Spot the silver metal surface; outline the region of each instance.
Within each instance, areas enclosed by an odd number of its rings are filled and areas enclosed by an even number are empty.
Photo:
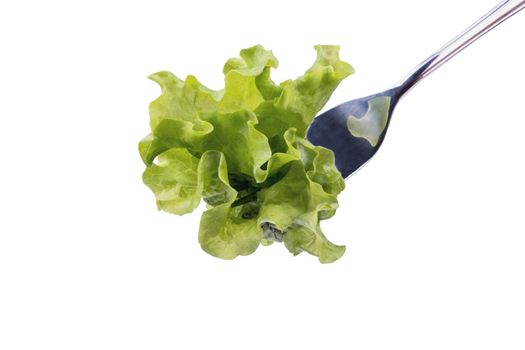
[[[337,106],[315,118],[307,133],[307,137],[313,144],[326,147],[334,151],[336,164],[344,179],[348,177],[368,162],[376,153],[383,141],[396,105],[402,96],[424,78],[489,31],[524,8],[525,0],[504,0],[463,32],[442,47],[416,67],[406,78],[392,88],[380,93],[349,101]],[[385,116],[379,113],[369,113],[373,106],[375,101],[388,99],[389,105],[383,110],[387,110],[386,121]]]

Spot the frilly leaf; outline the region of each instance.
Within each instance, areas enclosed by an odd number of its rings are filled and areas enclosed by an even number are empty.
[[[203,213],[199,231],[199,241],[203,249],[210,254],[225,259],[253,253],[260,244],[269,245],[274,241],[283,241],[288,250],[294,254],[304,251],[317,256],[322,263],[336,261],[344,252],[344,246],[337,246],[328,241],[320,229],[319,222],[333,216],[338,206],[336,196],[344,187],[344,181],[335,166],[332,151],[313,145],[304,138],[308,127],[340,82],[353,71],[352,67],[339,59],[339,48],[335,46],[316,46],[317,58],[303,76],[277,84],[270,79],[271,70],[279,65],[272,52],[258,45],[240,51],[240,57],[229,59],[224,66],[225,88],[217,91],[207,88],[191,75],[183,81],[169,72],[158,72],[149,77],[161,86],[161,95],[151,103],[149,108],[151,133],[139,142],[139,153],[147,167],[143,175],[144,183],[154,192],[159,210],[181,215],[193,211],[203,197],[208,209]]]

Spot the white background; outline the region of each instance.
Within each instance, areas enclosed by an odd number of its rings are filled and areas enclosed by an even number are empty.
[[[525,12],[516,15],[437,71],[400,102],[383,148],[372,162],[348,181],[336,216],[322,226],[330,239],[348,247],[344,257],[332,265],[322,265],[306,254],[293,258],[282,246],[262,247],[253,255],[226,262],[207,255],[198,246],[197,233],[201,209],[190,215],[178,217],[156,211],[153,195],[141,182],[142,165],[136,144],[148,131],[147,104],[159,94],[159,88],[145,76],[162,69],[184,76],[193,73],[212,88],[222,88],[221,64],[244,47],[260,43],[273,50],[282,65],[274,74],[277,81],[300,75],[314,59],[314,43],[341,44],[341,57],[351,62],[358,72],[342,84],[327,107],[390,87],[420,61],[492,7],[497,0],[387,1],[191,1],[138,2],[6,1],[0,5],[0,349],[391,349],[525,349],[525,171],[524,150]]]

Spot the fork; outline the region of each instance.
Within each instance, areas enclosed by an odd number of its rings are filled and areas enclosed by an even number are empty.
[[[525,7],[525,0],[504,0],[476,22],[421,63],[404,79],[392,88],[382,92],[343,103],[316,117],[308,130],[307,137],[313,144],[323,146],[330,149],[334,152],[336,166],[345,179],[351,175],[367,163],[376,153],[383,141],[394,110],[401,97],[424,78],[434,71],[483,35]]]

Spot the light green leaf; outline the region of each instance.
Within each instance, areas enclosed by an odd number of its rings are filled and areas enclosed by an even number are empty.
[[[209,209],[204,212],[201,219],[199,233],[199,242],[203,250],[214,256],[225,259],[232,259],[240,255],[248,255],[253,253],[257,248],[263,239],[262,232],[259,227],[255,218],[251,218],[253,208],[248,205],[240,206],[232,208],[228,203]]]
[[[202,149],[201,145],[206,136],[212,132],[213,126],[209,123],[205,121],[197,120],[194,123],[181,120],[171,119],[164,119],[158,124],[153,133],[146,136],[139,144],[139,151],[143,160],[146,165],[150,165],[159,154],[171,148],[186,148],[193,153],[202,153]]]
[[[144,171],[143,178],[144,183],[152,190],[156,197],[158,209],[174,214],[181,215],[191,212],[197,207],[200,201],[201,187],[198,182],[197,174],[199,159],[190,154],[186,149],[176,148],[167,151],[161,154],[158,159],[158,165],[153,164]]]
[[[197,207],[202,196],[209,205],[231,204],[235,200],[237,193],[229,184],[227,173],[227,164],[222,153],[215,151],[206,151],[199,160],[183,148],[174,148],[159,154],[158,164],[153,164],[147,168],[143,175],[143,181],[154,193],[157,200],[158,209],[171,213],[181,215],[191,212]]]
[[[331,211],[337,209],[338,206],[336,196],[324,192],[322,186],[312,181],[308,178],[301,161],[292,161],[287,174],[276,183],[260,192],[258,197],[261,204],[259,216],[259,225],[267,222],[271,224],[281,231],[285,231],[293,225],[304,226],[314,230],[319,220],[319,216],[325,211]]]
[[[335,165],[335,159],[332,151],[320,146],[315,146],[306,139],[297,136],[295,129],[289,129],[284,136],[287,146],[287,153],[301,160],[309,178],[311,180],[323,186],[323,190],[327,193],[335,195],[339,194],[345,188],[344,180]]]
[[[266,50],[262,45],[256,45],[249,48],[243,49],[240,52],[240,58],[230,58],[225,64],[223,68],[223,73],[227,76],[231,71],[235,71],[243,75],[254,77],[259,76],[264,70],[267,67],[277,68],[278,62],[271,50]]]
[[[294,126],[297,130],[298,136],[304,136],[307,128],[311,123],[316,114],[321,110],[328,100],[330,96],[342,80],[354,72],[353,68],[347,63],[339,60],[339,46],[319,45],[315,47],[317,52],[317,57],[313,65],[303,76],[291,81],[287,81],[282,84],[284,90],[282,95],[277,103],[279,107],[296,112],[302,115],[304,124]]]
[[[215,110],[218,106],[219,102],[223,97],[223,91],[215,91],[208,88],[203,85],[193,76],[188,76],[184,82],[180,79],[171,73],[166,71],[153,74],[148,77],[160,85],[162,93],[158,98],[151,103],[149,108],[150,116],[150,126],[153,131],[163,119],[174,119],[182,121],[191,122],[197,121],[199,112],[206,112]]]
[[[345,247],[331,244],[320,230],[319,221],[333,216],[338,206],[336,196],[344,187],[344,181],[335,166],[332,151],[311,144],[304,136],[314,116],[318,113],[340,81],[353,72],[351,66],[339,59],[339,48],[335,46],[316,46],[317,59],[302,77],[277,84],[270,78],[271,70],[279,64],[272,52],[258,45],[240,51],[240,57],[229,59],[224,66],[225,88],[217,91],[207,88],[190,74],[184,81],[169,72],[158,72],[149,77],[161,86],[161,95],[149,105],[151,132],[139,142],[139,153],[147,167],[143,175],[144,183],[153,191],[159,209],[180,215],[190,212],[198,206],[202,197],[208,206],[202,217],[199,232],[199,241],[203,249],[210,254],[225,259],[251,254],[260,246],[282,241],[293,255],[305,251],[318,257],[322,263],[336,261],[344,252]]]
[[[339,60],[339,46],[316,45],[317,57],[310,69],[302,76],[294,80],[287,80],[278,88],[264,75],[259,85],[263,86],[267,100],[259,105],[255,112],[259,121],[257,128],[267,136],[274,152],[280,152],[283,144],[282,135],[290,128],[295,128],[298,136],[304,137],[307,129],[315,116],[323,107],[332,93],[342,80],[355,71],[348,63]]]
[[[224,96],[220,104],[219,110],[222,112],[231,112],[243,109],[251,111],[255,110],[260,103],[265,100],[256,83],[256,78],[271,67],[277,67],[278,63],[271,51],[267,51],[262,46],[258,45],[247,49],[241,50],[240,54],[241,58],[236,58],[228,60],[223,69],[225,76],[225,85]]]
[[[308,167],[307,170],[308,177],[313,181],[321,185],[326,193],[337,195],[345,188],[344,180],[335,165],[335,160],[333,151],[330,150],[323,147],[315,146],[316,155],[312,163],[312,168]]]
[[[270,159],[271,155],[271,151],[266,136],[258,131],[254,126],[256,122],[256,118],[254,114],[246,110],[242,110],[232,113],[216,113],[203,115],[203,119],[213,126],[213,131],[203,139],[200,145],[200,150],[216,150],[224,153],[228,164],[229,171],[233,173],[240,173],[252,177],[254,177],[260,167]]]
[[[306,174],[300,161],[294,161],[291,165],[289,171],[281,180],[270,187],[261,191],[259,197],[261,205],[258,218],[259,225],[269,224],[275,229],[280,231],[287,248],[295,255],[303,251],[319,257],[321,262],[332,262],[339,258],[345,251],[345,247],[335,245],[327,240],[320,228],[319,221],[333,215],[338,206],[336,196],[324,192],[321,185],[311,181]]]
[[[337,260],[344,254],[347,247],[336,245],[327,240],[322,231],[319,225],[313,230],[312,230],[303,226],[295,226],[289,229],[284,237],[284,243],[287,248],[292,254],[296,255],[304,251],[309,253],[318,257],[321,263],[331,263]]]
[[[205,202],[210,205],[215,206],[226,203],[231,204],[235,199],[237,195],[237,191],[229,185],[227,164],[224,156],[221,152],[215,151],[206,151],[201,158],[198,167],[198,180],[201,185],[202,183],[202,196]]]
[[[273,82],[270,77],[271,67],[265,67],[262,73],[256,77],[256,84],[261,94],[265,100],[272,100],[279,97],[282,92],[282,87],[281,87]]]

